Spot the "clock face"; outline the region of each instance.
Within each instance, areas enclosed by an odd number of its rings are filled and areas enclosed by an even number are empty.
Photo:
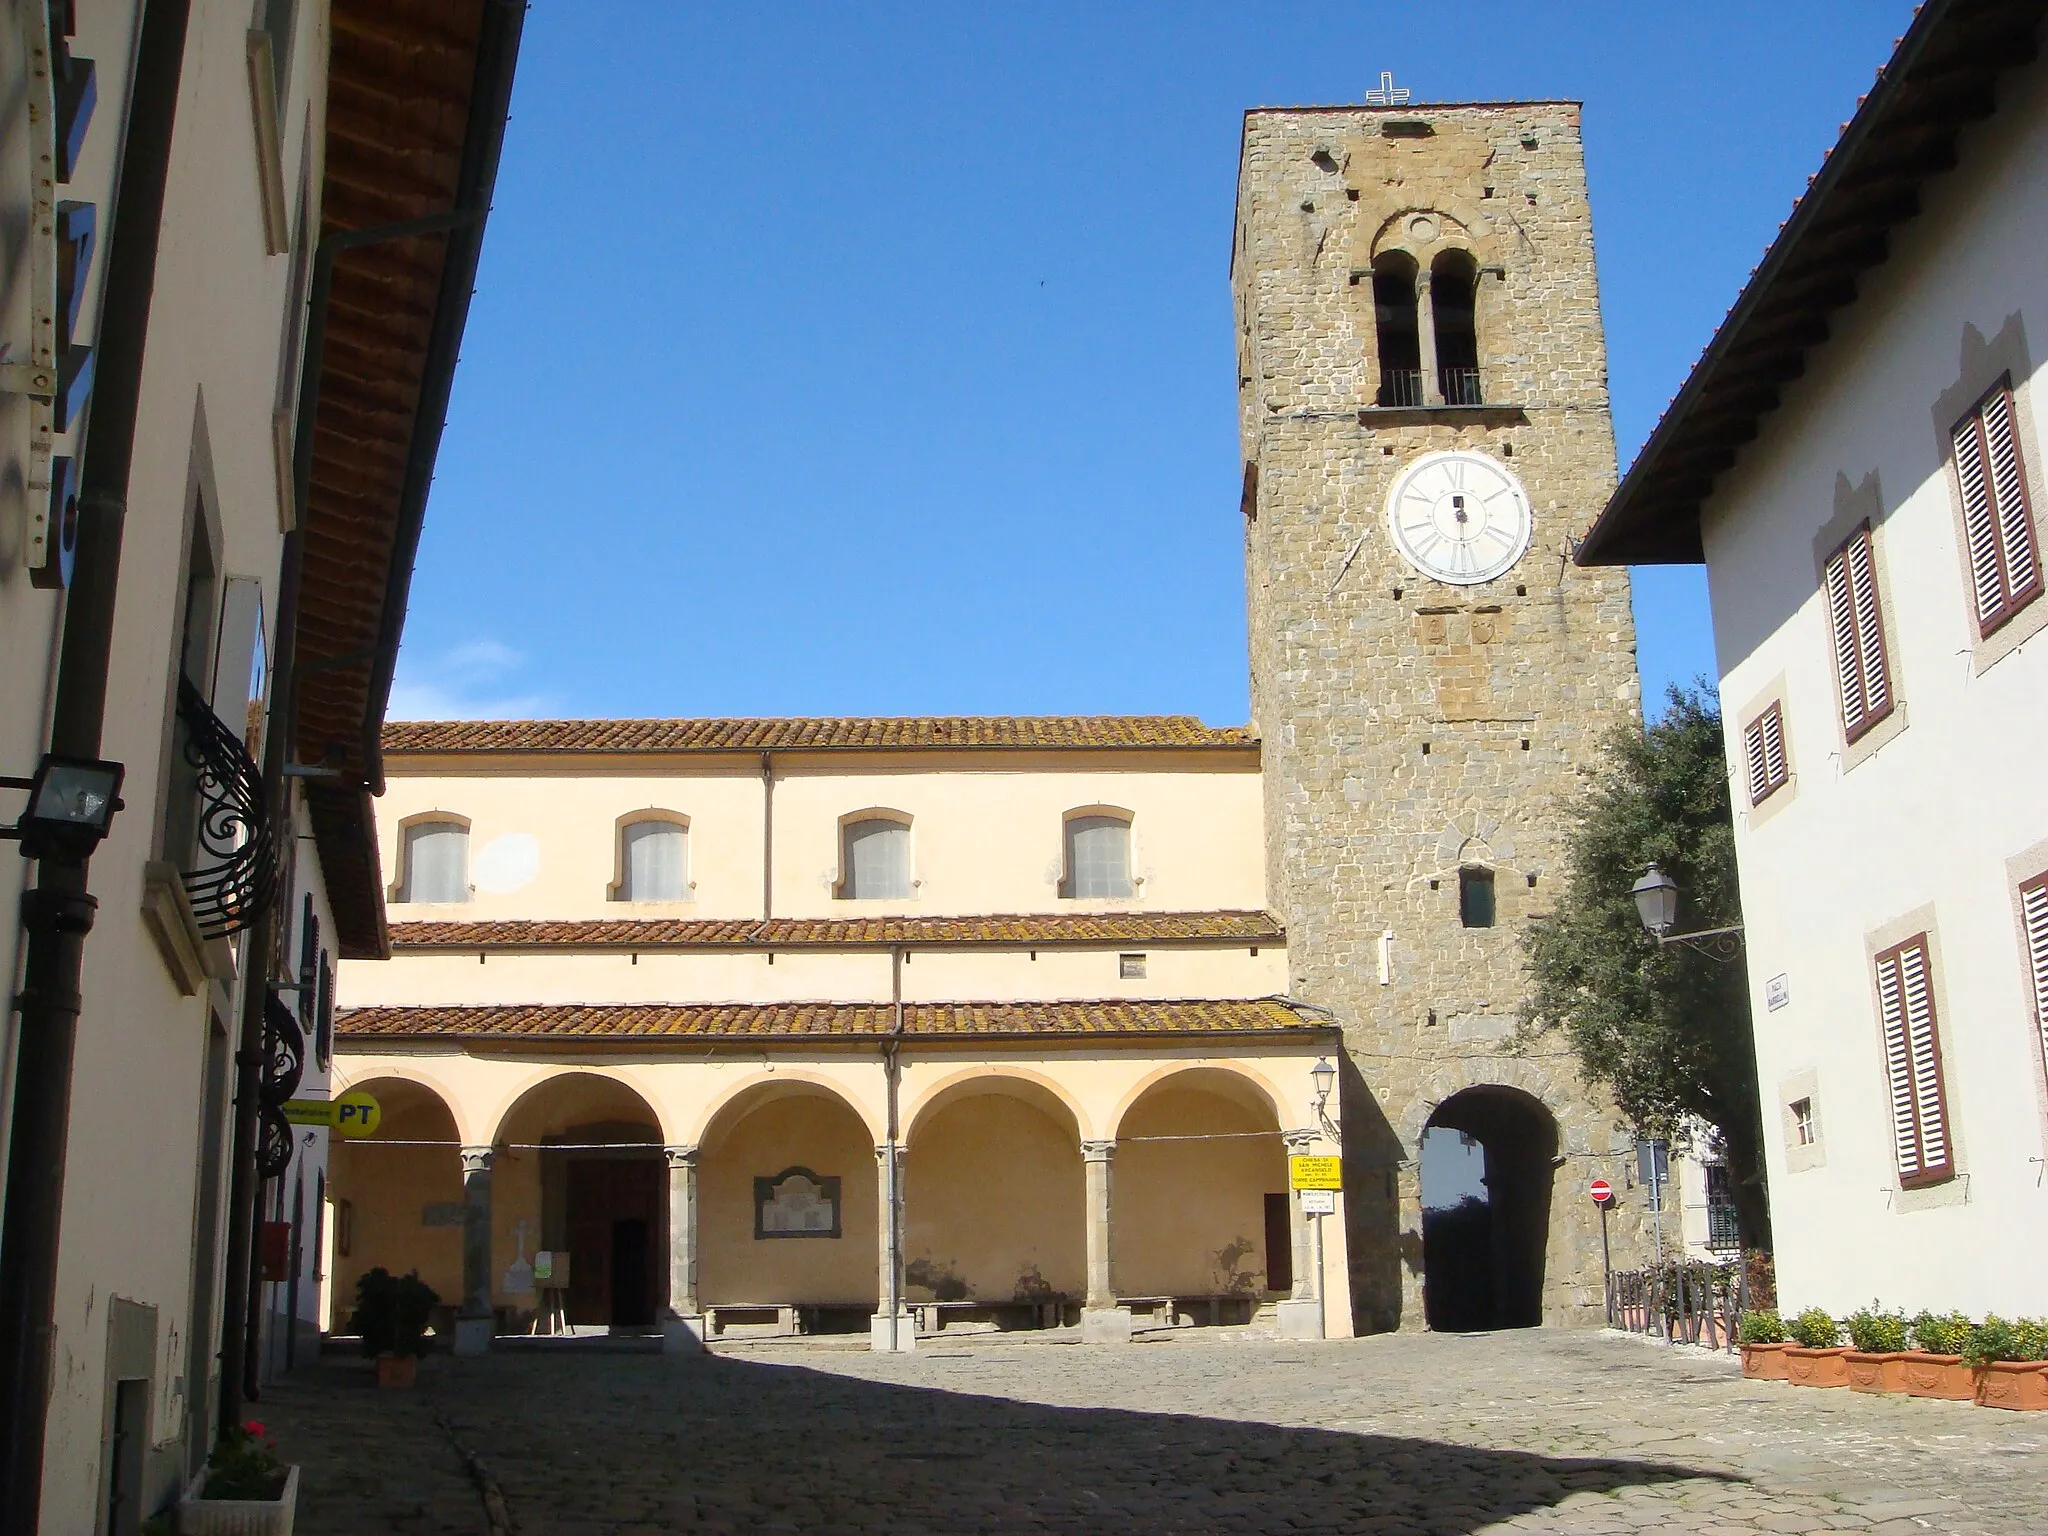
[[[1397,550],[1422,574],[1446,584],[1473,585],[1493,580],[1507,572],[1525,553],[1532,532],[1530,501],[1519,480],[1502,464],[1487,455],[1466,451],[1437,451],[1419,456],[1405,468],[1390,490],[1387,511],[1389,530]]]

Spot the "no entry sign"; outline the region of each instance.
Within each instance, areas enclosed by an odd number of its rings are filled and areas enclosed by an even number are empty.
[[[1614,1197],[1612,1186],[1607,1180],[1595,1178],[1589,1185],[1589,1194],[1594,1203],[1604,1206],[1612,1202]]]

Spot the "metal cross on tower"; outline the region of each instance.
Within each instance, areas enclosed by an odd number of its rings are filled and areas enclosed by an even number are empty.
[[[1392,71],[1382,71],[1380,87],[1365,92],[1365,104],[1375,106],[1385,106],[1407,104],[1411,94],[1409,88],[1395,86]]]

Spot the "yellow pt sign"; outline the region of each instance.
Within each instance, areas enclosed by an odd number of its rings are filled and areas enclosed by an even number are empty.
[[[1341,1157],[1326,1155],[1291,1155],[1289,1159],[1290,1186],[1294,1190],[1342,1190]]]
[[[330,1127],[340,1136],[351,1139],[366,1137],[374,1133],[381,1118],[381,1109],[376,1099],[366,1092],[350,1091],[333,1100],[289,1099],[283,1107],[287,1120],[292,1124]]]

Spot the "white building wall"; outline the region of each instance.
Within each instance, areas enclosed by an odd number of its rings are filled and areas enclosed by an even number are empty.
[[[2048,72],[2038,65],[2001,78],[1999,115],[1961,138],[1961,169],[1925,189],[1921,216],[1893,232],[1891,260],[1861,278],[1862,293],[1734,468],[1719,481],[1703,529],[1726,714],[1781,1299],[1788,1309],[1820,1304],[1840,1314],[1867,1303],[2025,1315],[2048,1312],[2048,1099],[2016,922],[2013,884],[2048,865],[2048,650],[1978,641],[1945,462],[1948,427],[1991,382],[1986,359],[2004,337],[2035,449],[2048,435],[2040,360],[2048,338],[2048,182]],[[1946,1085],[1959,1174],[1946,1186],[1900,1191],[1871,964],[1876,949],[1925,927],[1933,934]],[[1859,491],[1871,501],[1904,726],[1872,748],[1848,748],[1840,721],[1819,566]],[[1793,781],[1752,814],[1740,761],[1740,729],[1767,698],[1782,692]],[[1791,1147],[1786,1104],[1811,1095],[1820,1131],[1817,1148]],[[2028,462],[2037,519],[2048,504],[2048,467],[2034,451]],[[1770,1010],[1766,984],[1782,975],[1790,1000]]]

